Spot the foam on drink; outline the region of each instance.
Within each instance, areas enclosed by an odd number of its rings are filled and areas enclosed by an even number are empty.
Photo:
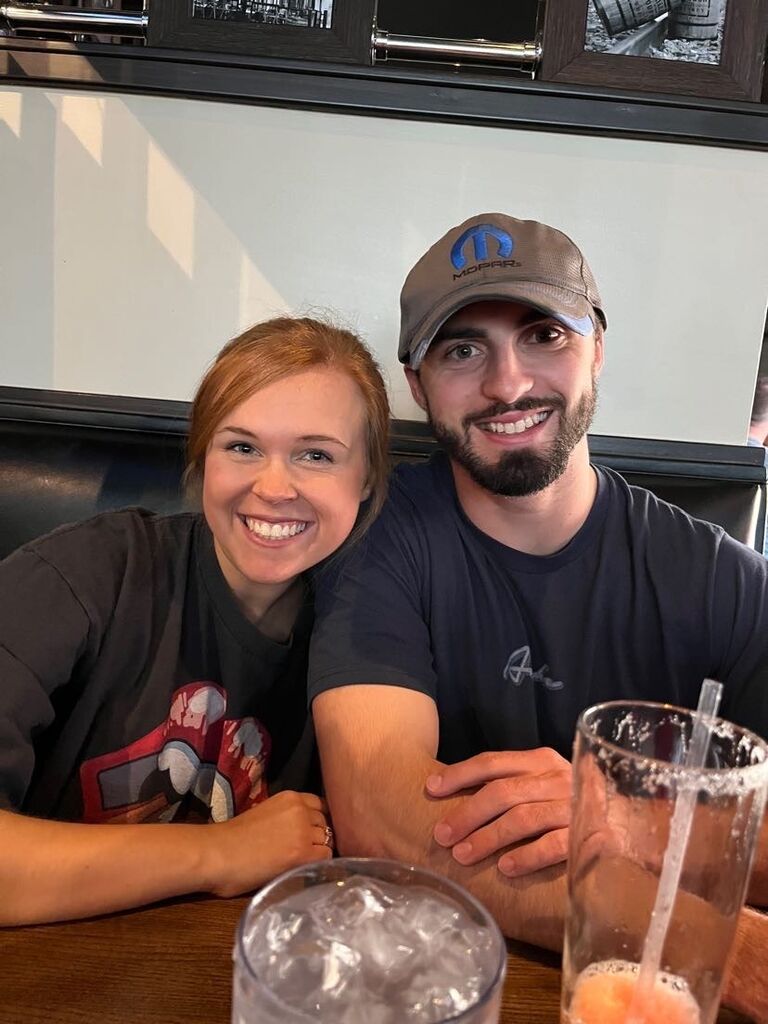
[[[627,1024],[632,1009],[639,1024],[699,1024],[700,1017],[698,1006],[684,979],[666,972],[659,972],[652,987],[648,991],[638,994],[638,965],[620,960],[611,960],[591,965],[578,976],[565,1020],[569,1024]]]

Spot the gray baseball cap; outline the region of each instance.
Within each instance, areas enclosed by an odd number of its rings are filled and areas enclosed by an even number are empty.
[[[521,220],[499,213],[484,213],[471,218],[449,231],[427,251],[408,274],[401,293],[401,326],[398,357],[414,369],[418,368],[438,330],[447,319],[464,306],[481,301],[506,300],[527,304],[556,319],[578,334],[585,336],[593,332],[597,319],[605,329],[607,323],[596,284],[587,262],[574,242],[559,230],[538,222]]]

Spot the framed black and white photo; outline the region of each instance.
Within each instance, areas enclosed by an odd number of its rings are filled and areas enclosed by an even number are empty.
[[[370,65],[376,0],[235,0],[163,0],[151,6],[148,28],[149,45],[194,50],[285,58],[299,58]]]
[[[584,0],[559,0],[547,6],[543,39],[543,56],[540,77],[543,81],[564,82],[679,95],[759,101],[761,92],[768,0]]]

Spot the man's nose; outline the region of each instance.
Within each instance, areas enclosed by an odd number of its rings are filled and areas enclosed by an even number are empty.
[[[267,459],[260,467],[251,487],[254,494],[267,502],[275,504],[292,500],[298,496],[290,466],[282,458]]]
[[[530,367],[514,346],[511,344],[494,353],[488,364],[483,380],[482,390],[485,396],[491,400],[511,404],[530,393],[534,386],[535,377]]]

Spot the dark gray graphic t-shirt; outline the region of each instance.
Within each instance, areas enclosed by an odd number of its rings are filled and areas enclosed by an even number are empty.
[[[43,817],[94,822],[225,820],[264,799],[276,788],[308,788],[313,784],[314,742],[306,710],[306,666],[312,611],[310,602],[302,609],[288,643],[274,643],[245,618],[219,568],[210,531],[201,515],[183,514],[164,517],[136,509],[103,514],[80,524],[64,527],[19,549],[0,564],[0,806]]]

